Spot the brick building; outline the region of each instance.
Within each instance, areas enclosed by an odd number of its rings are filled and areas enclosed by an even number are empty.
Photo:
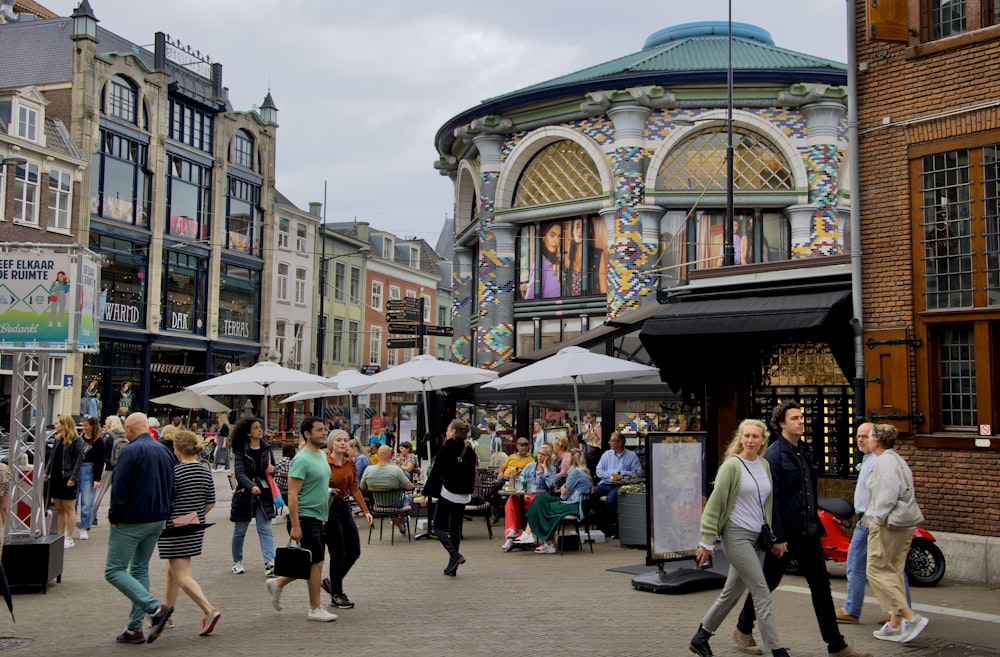
[[[1000,102],[995,95],[1000,73],[994,64],[1000,56],[1000,14],[988,0],[961,0],[954,2],[888,0],[878,3],[857,3],[856,28],[857,89],[862,227],[866,410],[895,423],[904,435],[901,451],[911,464],[928,524],[937,530],[992,537],[1000,536],[1000,509],[993,502],[1000,497],[1000,295]],[[986,552],[970,558],[986,564]]]

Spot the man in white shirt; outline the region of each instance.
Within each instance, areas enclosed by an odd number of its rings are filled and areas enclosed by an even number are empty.
[[[602,454],[596,469],[596,475],[599,482],[594,489],[594,498],[605,497],[609,523],[612,533],[616,528],[616,521],[617,499],[620,485],[619,480],[642,477],[642,467],[638,457],[634,452],[625,449],[624,437],[617,431],[611,434],[609,441],[610,448]]]

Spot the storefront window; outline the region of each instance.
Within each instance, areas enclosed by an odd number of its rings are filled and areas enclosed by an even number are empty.
[[[260,271],[223,263],[221,274],[221,283],[219,295],[219,337],[255,341],[259,339],[259,302],[261,294],[260,285]]]
[[[207,305],[207,263],[204,258],[177,252],[167,251],[164,279],[164,309],[162,325],[165,330],[204,335],[206,328],[205,316]]]
[[[520,265],[518,271],[519,299],[573,297],[605,294],[607,290],[607,236],[604,218],[592,217],[547,222],[522,227],[518,251]]]
[[[101,271],[102,321],[106,323],[140,327],[144,327],[146,319],[146,258],[138,252],[141,246],[126,241],[91,233],[91,247],[102,256]]]

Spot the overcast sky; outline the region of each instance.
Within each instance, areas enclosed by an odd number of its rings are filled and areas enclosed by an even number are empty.
[[[302,209],[323,198],[324,181],[328,182],[327,221],[366,220],[377,228],[436,241],[444,217],[453,213],[452,184],[435,170],[434,134],[447,120],[488,98],[640,50],[647,36],[662,28],[688,22],[727,19],[727,0],[634,0],[624,4],[604,1],[510,0],[498,4],[463,0],[176,0],[138,3],[134,0],[89,0],[101,26],[133,42],[151,47],[155,31],[162,31],[223,64],[223,81],[235,110],[246,110],[261,103],[269,88],[278,107],[277,188]],[[733,0],[733,21],[755,24],[769,31],[778,46],[846,63],[846,0]],[[69,15],[80,0],[41,0],[59,15]]]

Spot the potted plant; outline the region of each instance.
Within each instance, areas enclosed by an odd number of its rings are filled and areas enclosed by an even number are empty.
[[[622,546],[628,546],[645,547],[648,541],[647,520],[646,487],[645,483],[623,485],[618,494],[618,519],[619,541]]]

